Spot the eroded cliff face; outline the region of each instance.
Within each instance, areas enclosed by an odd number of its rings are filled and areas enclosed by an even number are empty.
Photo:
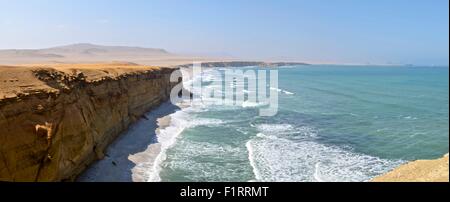
[[[170,73],[176,69],[162,68],[133,68],[116,71],[112,74],[109,69],[97,70],[82,70],[72,69],[65,71],[53,68],[32,68],[27,70],[36,81],[45,83],[44,88],[31,90],[11,96],[3,96],[0,100],[0,181],[59,181],[72,180],[94,161],[103,157],[106,147],[120,134],[145,113],[169,98],[170,92],[175,83],[170,83]],[[5,81],[2,85],[12,85]],[[85,72],[92,76],[87,76]]]

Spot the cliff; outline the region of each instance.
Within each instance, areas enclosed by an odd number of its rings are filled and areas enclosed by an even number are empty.
[[[131,124],[145,113],[169,98],[170,90],[175,83],[169,83],[170,73],[175,69],[141,66],[130,64],[101,64],[99,65],[44,65],[0,67],[0,181],[71,181],[92,162],[103,157],[103,153],[108,145]]]
[[[103,64],[59,64],[0,66],[0,181],[72,181],[94,161],[103,158],[105,150],[110,143],[145,113],[169,98],[170,91],[175,84],[169,82],[170,74],[177,68],[166,68],[146,66],[142,66],[132,63]],[[232,61],[230,62],[212,62],[202,63],[203,67],[279,66],[304,64],[302,63],[270,63],[260,62]]]
[[[385,174],[375,178],[371,181],[376,182],[449,182],[449,156],[447,153],[445,156],[439,159],[433,160],[419,160],[408,163],[397,168]]]

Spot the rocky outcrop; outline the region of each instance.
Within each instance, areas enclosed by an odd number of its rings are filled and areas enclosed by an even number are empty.
[[[3,96],[0,100],[0,181],[71,181],[92,162],[103,157],[106,147],[120,134],[145,113],[169,98],[171,87],[177,83],[170,83],[170,73],[175,69],[165,68],[127,68],[108,75],[108,69],[96,70],[82,70],[73,69],[66,71],[53,68],[31,68],[30,73],[39,81],[45,83],[46,87],[25,93],[18,93],[14,96]],[[93,76],[85,76],[86,71]]]
[[[445,156],[439,159],[433,160],[419,160],[410,162],[395,169],[383,175],[377,177],[372,180],[374,182],[449,182],[449,156],[447,153]]]

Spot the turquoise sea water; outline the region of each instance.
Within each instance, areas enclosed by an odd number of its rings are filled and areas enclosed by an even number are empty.
[[[164,156],[158,164],[157,174],[161,181],[366,181],[393,168],[404,162],[417,159],[437,158],[448,152],[449,142],[449,67],[329,66],[313,66],[279,67],[279,110],[277,115],[272,117],[258,117],[258,107],[205,106],[199,109],[187,108],[172,115],[172,125],[184,129],[164,151]]]

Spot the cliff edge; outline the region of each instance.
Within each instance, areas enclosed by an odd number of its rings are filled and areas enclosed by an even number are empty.
[[[374,182],[449,182],[449,154],[446,154],[445,156],[439,159],[433,160],[419,160],[407,163],[383,175],[377,177],[372,180]]]
[[[41,65],[11,66],[0,66],[0,181],[71,181],[95,160],[103,158],[106,147],[118,136],[146,112],[158,106],[163,102],[169,99],[171,88],[177,83],[170,83],[170,74],[176,69],[135,65],[130,63],[114,64],[81,64],[67,65],[63,64]]]

